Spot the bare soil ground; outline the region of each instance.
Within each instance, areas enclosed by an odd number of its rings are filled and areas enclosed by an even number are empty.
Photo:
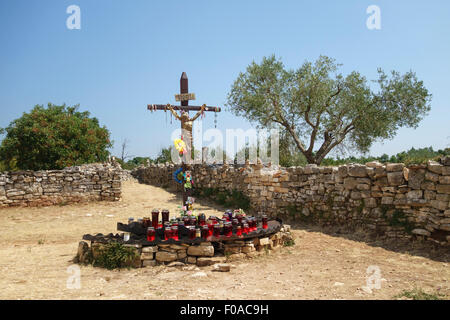
[[[163,189],[126,181],[123,191],[123,201],[115,203],[104,202],[40,208],[13,208],[0,210],[1,240],[0,257],[0,299],[391,299],[403,291],[418,288],[430,293],[439,293],[448,298],[450,294],[450,283],[449,252],[441,249],[437,250],[419,243],[410,243],[406,246],[393,243],[389,244],[365,239],[363,235],[347,234],[334,230],[292,226],[296,244],[254,259],[234,262],[230,273],[212,272],[212,267],[198,268],[194,266],[175,268],[162,266],[138,269],[110,271],[90,266],[81,266],[81,289],[67,289],[68,269],[83,235],[87,233],[116,233],[116,221],[126,221],[128,217],[147,217],[152,208],[167,208],[175,215],[180,201],[179,197]],[[369,266],[378,266],[381,273],[381,289],[364,290],[368,276],[366,272]],[[203,201],[196,204],[198,210],[207,214],[221,214],[224,209]]]

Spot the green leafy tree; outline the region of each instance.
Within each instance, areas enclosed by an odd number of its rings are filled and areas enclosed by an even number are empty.
[[[168,162],[171,163],[172,161],[171,154],[172,150],[172,146],[170,146],[166,148],[162,148],[159,154],[155,159],[154,162],[157,163],[164,163]]]
[[[65,167],[89,163],[105,161],[109,154],[108,150],[112,145],[109,132],[106,128],[99,125],[98,119],[89,117],[89,112],[78,112],[78,105],[72,107],[64,105],[58,106],[49,103],[47,108],[37,104],[29,113],[24,113],[21,117],[11,122],[9,126],[5,128],[6,136],[0,147],[0,159],[11,171],[11,163],[15,163],[16,168],[23,170],[38,170],[61,169]]]
[[[287,132],[300,152],[304,155],[308,163],[320,164],[329,152],[337,147],[344,147],[366,153],[374,141],[393,138],[400,127],[416,127],[430,109],[431,96],[423,84],[412,71],[403,74],[393,71],[388,75],[378,68],[377,90],[372,90],[367,79],[355,70],[345,76],[338,72],[340,65],[330,58],[322,55],[315,63],[306,62],[296,70],[286,70],[282,62],[272,56],[263,58],[260,64],[254,62],[248,66],[246,72],[240,74],[233,84],[226,103],[235,115],[242,116],[262,127],[278,126]]]

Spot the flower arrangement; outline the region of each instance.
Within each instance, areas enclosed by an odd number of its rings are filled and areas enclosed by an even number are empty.
[[[185,189],[189,189],[192,188],[193,184],[191,173],[190,171],[186,171],[183,175],[185,183],[184,182],[184,187]]]
[[[187,153],[186,149],[186,145],[184,141],[181,139],[175,139],[174,142],[175,147],[177,151],[178,151],[180,156]]]

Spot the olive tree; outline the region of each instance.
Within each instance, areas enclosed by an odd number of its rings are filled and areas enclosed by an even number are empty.
[[[385,139],[392,139],[400,127],[416,127],[430,109],[431,95],[413,71],[402,74],[394,70],[388,74],[378,68],[378,78],[371,83],[356,70],[346,75],[339,73],[340,66],[335,60],[322,55],[313,63],[307,61],[296,70],[287,70],[279,59],[272,56],[263,58],[260,64],[253,62],[234,82],[228,96],[227,106],[235,115],[244,117],[262,127],[277,126],[285,130],[292,138],[296,146],[309,163],[319,164],[335,147],[342,146],[362,152],[367,152],[373,143]]]

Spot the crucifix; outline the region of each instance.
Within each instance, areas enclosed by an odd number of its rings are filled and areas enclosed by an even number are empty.
[[[188,161],[192,158],[191,151],[193,122],[206,112],[221,112],[221,107],[207,106],[204,104],[201,106],[189,106],[189,100],[195,100],[195,94],[189,93],[188,86],[188,79],[186,73],[183,72],[180,79],[180,94],[176,94],[175,97],[176,101],[180,101],[180,106],[173,106],[169,104],[165,105],[159,104],[150,104],[146,108],[151,111],[162,110],[166,111],[169,110],[176,119],[180,121],[182,132],[182,138],[186,145],[186,151],[185,156],[182,157],[182,169],[185,174],[189,169]],[[183,205],[186,205],[188,196],[188,192],[186,192],[186,188],[183,188]],[[189,111],[198,111],[193,118],[189,117]],[[177,110],[182,113],[178,115]]]

